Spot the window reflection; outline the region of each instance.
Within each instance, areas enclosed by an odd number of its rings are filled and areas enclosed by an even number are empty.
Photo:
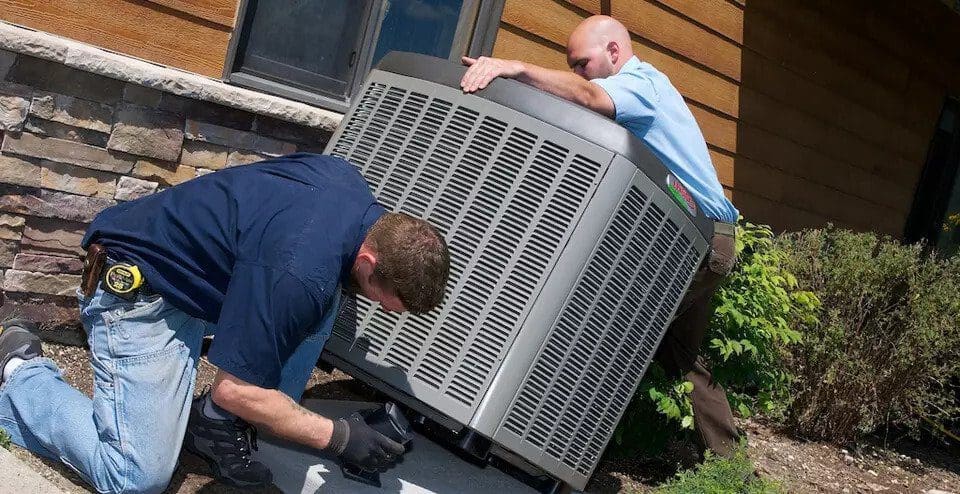
[[[463,4],[463,0],[385,0],[385,12],[373,60],[374,67],[385,54],[392,50],[420,53],[445,58],[449,57]]]

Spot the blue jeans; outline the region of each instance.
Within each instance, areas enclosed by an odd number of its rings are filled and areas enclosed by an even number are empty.
[[[57,366],[48,358],[36,358],[23,363],[0,388],[0,426],[8,432],[14,442],[37,454],[66,463],[99,492],[161,492],[166,488],[175,469],[189,415],[203,335],[215,333],[215,325],[186,314],[155,295],[127,301],[98,289],[90,299],[80,298],[81,320],[87,331],[94,377],[94,395],[92,400],[65,382]],[[330,311],[321,324],[298,348],[282,369],[280,389],[298,402],[311,372],[331,331],[336,311]]]

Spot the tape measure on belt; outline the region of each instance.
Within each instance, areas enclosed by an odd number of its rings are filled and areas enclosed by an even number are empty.
[[[123,263],[117,263],[108,266],[103,276],[103,289],[108,292],[125,299],[132,299],[136,296],[138,289],[144,285],[144,278],[138,267],[134,265]]]

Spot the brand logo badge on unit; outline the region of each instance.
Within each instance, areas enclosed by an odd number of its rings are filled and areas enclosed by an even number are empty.
[[[682,207],[686,209],[691,216],[697,216],[697,206],[692,196],[682,183],[672,175],[668,174],[666,178],[666,183],[669,191],[674,200]]]

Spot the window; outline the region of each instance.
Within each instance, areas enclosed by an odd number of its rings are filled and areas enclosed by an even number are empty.
[[[927,161],[917,190],[905,233],[905,239],[910,242],[925,240],[942,252],[949,254],[957,252],[960,247],[960,100],[948,99],[943,108],[928,154]]]
[[[473,56],[490,53],[503,6],[503,0],[244,0],[241,5],[239,26],[227,65],[226,79],[233,83],[344,112],[364,76],[389,50],[411,51],[454,60],[465,54]]]

